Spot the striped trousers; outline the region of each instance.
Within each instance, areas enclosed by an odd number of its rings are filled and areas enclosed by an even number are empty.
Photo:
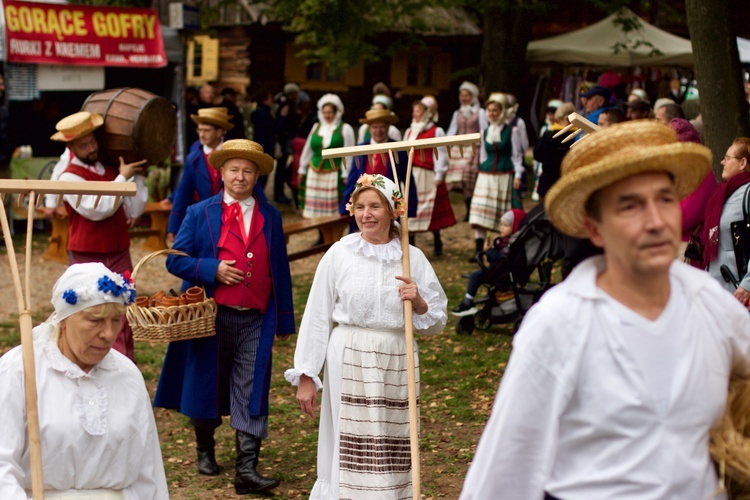
[[[267,439],[267,416],[249,416],[249,402],[252,390],[256,356],[260,338],[263,315],[257,310],[242,311],[219,305],[216,320],[216,325],[218,348],[218,406],[221,415],[230,414],[230,426],[235,429],[252,435],[260,439]],[[196,427],[214,429],[221,424],[221,418],[207,420],[201,419],[190,419]]]

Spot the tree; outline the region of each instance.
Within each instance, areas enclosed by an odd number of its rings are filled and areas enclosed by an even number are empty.
[[[695,68],[699,85],[701,110],[704,127],[702,137],[704,142],[712,151],[714,158],[713,166],[716,173],[720,174],[721,168],[719,162],[728,147],[736,136],[750,136],[750,124],[748,103],[744,96],[736,36],[731,22],[726,21],[732,18],[728,0],[714,0],[708,3],[703,0],[686,0],[685,4],[690,35],[692,42]]]

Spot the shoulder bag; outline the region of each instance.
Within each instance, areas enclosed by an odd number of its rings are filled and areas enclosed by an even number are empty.
[[[748,217],[750,210],[750,184],[745,190],[742,203],[743,215],[742,220],[735,221],[730,223],[730,228],[735,259],[738,272],[738,280],[740,283],[748,271],[748,261],[750,258],[750,220]]]

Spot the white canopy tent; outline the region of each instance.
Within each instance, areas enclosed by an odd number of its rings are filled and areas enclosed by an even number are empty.
[[[690,66],[693,62],[691,41],[671,34],[648,23],[628,10],[619,14],[613,14],[593,25],[568,33],[528,43],[527,61],[546,61],[573,64],[584,64],[596,66],[646,66],[663,65]],[[629,17],[641,24],[640,28],[626,33],[616,19]],[[655,48],[660,54],[652,54]]]
[[[738,37],[737,40],[740,61],[744,64],[750,64],[750,40]]]

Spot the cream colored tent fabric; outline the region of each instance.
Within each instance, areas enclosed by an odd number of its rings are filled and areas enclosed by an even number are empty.
[[[693,62],[691,41],[668,33],[648,23],[627,9],[620,16],[631,16],[639,21],[641,26],[639,30],[624,33],[621,26],[614,22],[618,16],[613,14],[599,22],[576,31],[553,37],[535,41],[528,44],[527,61],[548,61],[562,63],[584,64],[598,66],[645,66],[664,65],[691,66]],[[638,45],[639,41],[649,42],[660,51],[661,55],[651,55],[652,47],[645,45]],[[628,48],[623,48],[616,54],[614,48],[617,44],[626,44]]]

